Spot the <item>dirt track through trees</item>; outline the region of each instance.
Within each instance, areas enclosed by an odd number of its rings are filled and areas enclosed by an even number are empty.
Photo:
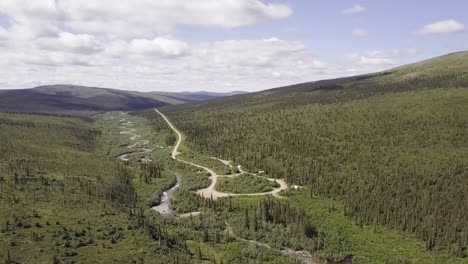
[[[215,200],[222,197],[235,196],[251,196],[272,195],[276,197],[280,197],[279,193],[289,188],[287,184],[283,179],[266,178],[270,181],[274,181],[279,184],[279,187],[269,192],[257,193],[252,193],[242,194],[232,193],[220,192],[215,189],[218,178],[223,177],[232,177],[234,176],[222,175],[218,175],[216,172],[209,168],[192,162],[186,161],[176,157],[180,154],[179,150],[182,140],[182,135],[178,129],[174,126],[166,116],[157,109],[154,109],[165,121],[176,134],[177,136],[177,140],[173,150],[171,154],[172,159],[207,171],[210,175],[211,184],[206,188],[200,189],[196,192],[203,197],[207,198],[211,198]],[[230,165],[230,162],[222,160],[215,158],[226,165]],[[238,166],[241,173],[236,175],[242,174],[242,167]],[[256,177],[262,177],[261,175]]]

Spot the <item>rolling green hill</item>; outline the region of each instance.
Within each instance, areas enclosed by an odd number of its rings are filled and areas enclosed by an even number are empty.
[[[376,95],[383,94],[448,87],[466,87],[468,80],[468,51],[450,54],[413,64],[378,73],[298,84],[252,93],[213,100],[206,104],[202,103],[198,104],[191,104],[186,107],[178,108],[181,111],[189,109],[195,109],[199,106],[202,108],[223,106],[228,107],[237,107],[241,104],[247,106],[253,105],[257,108],[267,108],[273,105],[276,107],[289,107],[315,103],[322,104],[340,102],[363,98]],[[290,103],[294,100],[294,104]]]
[[[185,205],[203,212],[199,217],[180,217],[162,216],[150,207],[160,203],[163,192],[175,184],[176,177],[172,170],[180,171],[169,158],[164,134],[154,133],[154,129],[143,118],[117,112],[96,115],[92,118],[18,113],[0,113],[0,197],[0,259],[2,263],[154,263],[169,264],[184,263],[231,263],[235,264],[254,263],[296,263],[275,249],[252,245],[245,241],[236,241],[225,230],[227,204],[218,203],[199,197],[188,191],[200,182],[184,182],[185,194],[193,194],[188,197],[177,196],[177,204],[172,210],[179,210]],[[136,143],[128,134],[122,133],[122,123],[134,122],[136,131],[149,140],[148,145],[164,144],[164,148],[154,148],[153,161],[145,166],[136,162],[137,158],[124,162],[115,158],[115,154],[121,150],[128,151],[128,145]],[[192,173],[184,170],[184,180]],[[202,180],[207,181],[206,175],[200,175]],[[190,200],[194,195],[196,203]],[[235,213],[232,206],[230,212]]]
[[[270,175],[306,187],[311,198],[317,195],[341,199],[345,205],[342,213],[359,225],[382,225],[415,235],[424,242],[428,250],[444,250],[461,257],[467,257],[468,233],[468,52],[460,52],[374,74],[300,84],[251,94],[229,97],[201,103],[167,107],[162,109],[186,135],[189,147],[244,164],[251,171],[264,170]]]
[[[156,244],[146,234],[132,231],[132,219],[124,210],[131,204],[136,195],[135,190],[127,181],[121,181],[129,175],[120,174],[117,164],[101,152],[101,131],[96,129],[90,119],[50,116],[0,113],[0,209],[0,257],[4,263],[64,263],[79,262],[105,263],[112,259],[127,263],[140,259],[138,250],[152,252]]]
[[[5,112],[55,113],[79,113],[103,111],[130,110],[140,110],[169,105],[173,105],[200,101],[232,95],[231,93],[184,92],[180,93],[158,92],[141,92],[99,88],[69,85],[50,85],[48,86],[42,86],[30,89],[10,90],[0,90],[0,111]]]
[[[111,113],[86,117],[0,113],[0,258],[6,262],[35,263],[109,263],[296,263],[278,252],[282,249],[305,250],[322,259],[378,264],[401,263],[467,263],[468,219],[468,86],[466,53],[458,53],[376,74],[309,83],[255,93],[161,108],[186,135],[186,147],[195,156],[216,155],[243,165],[247,171],[264,171],[267,176],[277,177],[302,187],[281,193],[282,199],[255,197],[233,197],[217,200],[203,199],[190,191],[208,183],[208,178],[197,169],[178,164],[169,159],[171,132],[162,118],[152,110],[144,115],[152,120],[145,121],[141,116]],[[141,93],[59,86],[32,89],[32,101],[43,98],[36,106],[43,110],[62,112],[73,108],[78,112],[119,107],[139,109],[140,104],[132,105]],[[145,168],[132,161],[126,163],[114,161],[115,154],[127,150],[132,141],[122,133],[122,117],[132,121],[139,132],[154,150],[152,156],[155,165],[162,167],[162,174],[151,178]],[[200,217],[180,218],[163,217],[148,208],[176,179],[170,170],[183,174],[182,187],[176,192],[172,209],[179,212],[202,211]],[[242,176],[218,184],[219,189],[242,191],[262,191],[267,182]],[[230,229],[241,238],[236,240],[228,233]]]

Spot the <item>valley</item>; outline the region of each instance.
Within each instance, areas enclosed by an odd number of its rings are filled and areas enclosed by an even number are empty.
[[[251,171],[262,171],[278,179],[285,179],[288,183],[303,186],[311,199],[317,196],[341,199],[345,204],[341,212],[359,226],[380,225],[412,233],[425,242],[426,249],[432,251],[448,251],[460,257],[466,257],[467,220],[466,215],[466,173],[467,155],[466,105],[467,67],[466,52],[452,54],[378,74],[325,81],[275,89],[246,96],[233,97],[202,103],[162,109],[182,131],[188,131],[185,140],[188,148],[230,159]]]
[[[466,168],[467,160],[467,93],[464,55],[456,54],[381,74],[326,81],[278,89],[251,95],[240,95],[203,102],[153,108],[142,111],[110,111],[81,115],[0,113],[0,168],[0,224],[0,258],[9,263],[107,263],[111,260],[122,263],[355,263],[359,264],[436,263],[468,264],[466,253],[467,223]],[[436,66],[456,62],[458,66],[429,80],[417,79],[432,86],[414,86],[404,69],[411,69],[413,76],[430,72]]]
[[[468,21],[466,0],[390,1],[219,0],[79,0],[0,0],[0,245],[0,264],[173,264],[468,264]]]

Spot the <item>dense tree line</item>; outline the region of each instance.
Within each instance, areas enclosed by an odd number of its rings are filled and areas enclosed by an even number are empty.
[[[231,178],[222,178],[218,179],[218,182],[216,188],[219,191],[230,193],[257,193],[270,192],[275,188],[279,187],[279,184],[275,182],[259,176],[255,176],[250,174],[244,174]]]
[[[144,162],[140,163],[140,181],[142,181],[146,183],[150,183],[151,179],[160,178],[161,178],[162,174],[161,173],[161,166],[156,164],[153,162],[145,163],[147,162]]]
[[[120,162],[111,157],[107,157],[102,149],[102,134],[90,120],[72,117],[16,114],[0,114],[0,258],[8,263],[25,262],[57,263],[88,262],[99,260],[112,261],[101,255],[90,255],[86,247],[98,247],[100,252],[113,252],[113,257],[129,263],[141,263],[157,257],[161,263],[191,263],[192,256],[182,247],[186,242],[173,235],[173,227],[167,225],[159,218],[156,222],[144,212],[150,209],[146,201],[148,197],[139,195],[142,187],[156,193],[159,188],[166,188],[163,184],[167,177],[161,164],[153,162],[142,165]],[[136,245],[145,253],[135,257],[132,248]],[[29,254],[23,254],[26,246]],[[35,245],[31,251],[30,244]]]
[[[226,212],[234,213],[231,200],[217,201],[202,198],[191,191],[209,185],[208,175],[191,166],[172,161],[168,155],[163,159],[144,164],[118,161],[106,155],[108,146],[104,145],[102,137],[111,136],[96,130],[92,123],[78,118],[50,116],[34,116],[18,114],[0,114],[2,121],[0,125],[0,148],[3,154],[0,164],[0,259],[8,263],[36,263],[114,262],[135,263],[260,263],[265,262],[292,263],[278,252],[262,247],[247,247],[248,243],[228,243],[234,240],[226,230]],[[174,207],[178,212],[201,211],[202,215],[184,218],[161,216],[149,207],[158,204],[161,193],[175,184],[175,177],[167,168],[184,172],[184,183],[175,198]],[[211,246],[221,248],[222,259],[202,248]],[[115,145],[121,142],[112,140]],[[29,254],[23,254],[26,249]]]
[[[289,203],[285,201],[272,199],[273,198],[269,197],[260,201],[255,211],[259,218],[254,217],[253,225],[258,225],[258,221],[269,222],[269,223],[286,225],[292,226],[293,233],[303,237],[311,238],[316,235],[315,229],[311,225],[310,221],[307,216],[305,211],[302,209],[293,207]],[[246,214],[246,219],[248,219],[248,214]]]
[[[331,236],[318,231],[304,209],[290,204],[287,200],[280,200],[270,197],[261,199],[256,205],[248,205],[235,203],[230,206],[229,223],[234,233],[240,238],[265,243],[279,249],[303,250],[317,254],[326,259],[339,261],[349,256],[348,248],[349,242],[346,235],[339,230]]]
[[[349,92],[338,87],[336,91],[319,93],[315,89],[310,96],[302,91],[285,94],[273,100],[267,95],[253,95],[251,101],[233,103],[228,98],[225,105],[220,101],[207,104],[168,108],[166,112],[178,128],[186,134],[189,147],[235,160],[251,171],[263,170],[271,176],[285,179],[289,182],[310,187],[310,195],[325,195],[335,197],[343,197],[346,204],[346,215],[355,219],[361,224],[381,224],[413,233],[425,241],[428,249],[434,250],[445,248],[459,256],[466,256],[468,236],[468,190],[467,173],[468,155],[466,149],[468,145],[467,90],[463,88],[455,89],[443,89],[376,96],[361,100],[348,101]],[[410,90],[416,85],[418,89],[435,88],[448,84],[465,85],[467,78],[465,73],[422,79],[400,80],[398,87],[382,78],[372,91],[380,90],[384,93]],[[326,99],[329,104],[305,104],[304,98],[312,98],[311,102]],[[166,124],[154,115],[154,125],[161,128]],[[357,84],[352,84],[354,91],[359,91]],[[262,101],[254,105],[253,100]],[[328,101],[327,96],[335,98]]]

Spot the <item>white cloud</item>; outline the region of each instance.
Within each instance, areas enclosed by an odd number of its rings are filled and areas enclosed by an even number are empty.
[[[327,69],[328,64],[311,55],[303,43],[287,41],[275,38],[252,40],[230,40],[195,44],[191,45],[175,39],[157,38],[152,40],[140,39],[125,41],[115,41],[103,51],[91,53],[75,53],[33,49],[29,50],[14,51],[0,50],[0,56],[5,59],[0,64],[4,70],[0,74],[0,79],[8,83],[9,87],[24,87],[31,84],[70,83],[94,86],[147,90],[170,90],[176,88],[180,90],[199,90],[264,89],[293,83],[309,81]]]
[[[465,25],[462,23],[453,19],[447,19],[449,20],[438,21],[427,25],[422,29],[417,32],[417,34],[421,35],[440,34],[463,32],[465,29]]]
[[[378,65],[376,66],[392,65],[395,63],[393,58],[385,56],[385,54],[363,54],[355,53],[349,55],[348,58],[358,65]]]
[[[287,5],[271,3],[264,3],[260,0],[199,0],[195,1],[177,0],[161,0],[157,1],[143,0],[121,1],[117,4],[112,0],[84,0],[80,1],[72,0],[1,0],[0,7],[2,13],[13,18],[16,27],[25,27],[35,32],[27,32],[27,37],[35,37],[45,29],[58,31],[59,28],[69,28],[82,33],[97,33],[123,37],[145,37],[162,33],[169,33],[176,25],[186,25],[207,27],[234,28],[262,22],[286,18],[292,14],[292,10]]]
[[[292,14],[292,10],[286,5],[264,0],[199,0],[195,1],[177,0],[143,0],[121,1],[117,4],[112,0],[40,0],[0,0],[0,12],[9,22],[5,28],[0,27],[0,68],[0,79],[10,87],[26,87],[32,84],[65,83],[133,89],[199,89],[208,86],[213,90],[220,89],[228,83],[233,86],[267,87],[273,84],[270,72],[280,72],[285,80],[298,77],[299,73],[289,68],[289,62],[303,70],[321,64],[314,59],[305,59],[299,64],[299,58],[307,52],[302,44],[275,39],[265,40],[238,40],[190,44],[172,37],[175,27],[180,26],[203,27],[229,29],[286,18]]]
[[[351,54],[347,57],[347,63],[330,64],[313,55],[303,43],[275,38],[214,41],[206,42],[188,42],[175,38],[177,26],[232,28],[284,18],[291,14],[291,9],[281,4],[273,4],[265,0],[199,0],[195,1],[177,0],[139,0],[114,2],[110,0],[40,0],[0,0],[0,12],[6,15],[11,22],[4,28],[0,27],[0,60],[2,88],[32,87],[37,85],[60,83],[139,90],[209,90],[213,91],[240,90],[256,90],[326,78],[341,76],[345,73],[361,73],[399,64],[399,52],[370,52]],[[363,11],[364,7],[354,7],[354,13]]]
[[[357,37],[367,37],[369,35],[367,31],[368,30],[366,30],[362,28],[357,28],[352,31],[352,36]]]
[[[252,40],[233,40],[221,41],[210,43],[204,43],[192,48],[191,56],[185,57],[180,61],[182,65],[186,65],[186,71],[196,73],[205,83],[229,83],[233,86],[240,88],[244,87],[257,89],[277,86],[294,82],[306,81],[315,70],[322,69],[326,64],[320,60],[311,55],[303,44],[299,42],[290,42],[275,38],[270,39]],[[272,76],[278,78],[272,81]]]
[[[2,0],[0,3],[0,9],[4,15],[12,16],[17,23],[22,23],[26,21],[35,20],[41,20],[46,21],[51,20],[55,20],[59,18],[60,14],[59,10],[57,8],[57,1],[51,0],[36,1],[32,0]]]
[[[306,50],[305,46],[301,43],[297,42],[290,42],[274,38],[258,40],[232,40],[210,43],[202,45],[198,51],[198,56],[202,56],[210,60],[215,64],[227,67],[234,65],[241,68],[244,67],[271,67],[279,63],[284,59],[287,59],[299,55],[303,55]]]
[[[180,56],[185,54],[188,52],[189,48],[187,44],[181,41],[177,40],[158,37],[152,40],[142,39],[136,39],[132,40],[130,44],[131,46],[131,50],[136,53],[143,54],[147,54],[151,55],[152,54],[166,56],[170,57],[175,56]]]
[[[394,66],[400,64],[399,61],[402,57],[407,57],[415,55],[418,51],[415,49],[396,49],[398,50],[386,51],[372,51],[361,53],[355,53],[347,54],[346,57],[351,66],[353,65],[357,67],[371,66],[374,72],[382,69],[388,67]]]
[[[366,11],[366,8],[364,6],[357,4],[352,7],[342,10],[341,14],[342,13],[344,15],[352,15],[364,12]]]
[[[110,55],[114,57],[143,56],[153,56],[170,58],[173,57],[177,57],[186,55],[190,52],[190,48],[188,44],[182,41],[171,38],[158,37],[151,40],[149,39],[134,39],[128,42],[120,40],[112,42],[109,44],[105,51],[105,54]]]
[[[41,38],[36,41],[39,46],[46,49],[64,51],[79,53],[91,53],[100,51],[102,48],[100,41],[94,36],[87,34],[74,34],[67,32],[60,32],[57,38]]]
[[[59,30],[54,26],[50,24],[37,21],[31,21],[33,20],[25,22],[19,23],[14,24],[6,30],[6,35],[8,39],[14,40],[25,41],[32,40],[43,37],[52,37],[56,36],[56,35]]]
[[[0,3],[0,10],[2,14],[9,17],[13,24],[7,30],[8,39],[18,39],[22,40],[33,39],[39,37],[49,37],[54,35],[58,30],[56,20],[59,19],[60,14],[57,10],[53,0],[36,1],[26,0],[2,0]]]
[[[100,48],[100,44],[96,37],[86,34],[74,34],[66,32],[60,32],[58,42],[64,47],[69,50],[80,52],[85,52],[85,53],[89,52],[98,51]]]
[[[0,28],[0,41],[7,39],[7,32],[1,25]]]
[[[44,52],[36,51],[34,52],[13,54],[13,58],[17,61],[23,62],[27,65],[53,66],[58,66],[62,67],[67,65],[82,66],[91,66],[91,62],[80,56],[76,56],[72,54],[70,54],[59,52]],[[48,78],[48,76],[43,76],[43,78]]]

